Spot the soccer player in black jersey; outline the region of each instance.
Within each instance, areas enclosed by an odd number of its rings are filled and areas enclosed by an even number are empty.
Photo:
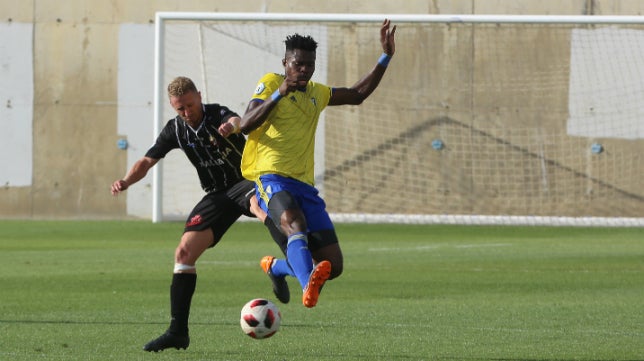
[[[168,121],[153,145],[142,158],[135,163],[124,178],[115,181],[111,186],[111,194],[116,195],[143,178],[151,168],[171,150],[181,148],[197,171],[203,190],[207,193],[191,212],[185,225],[184,232],[176,249],[174,271],[170,289],[171,315],[170,325],[165,333],[145,345],[143,350],[157,352],[171,347],[184,349],[189,346],[188,321],[191,301],[196,285],[196,261],[205,250],[216,245],[228,229],[241,215],[256,216],[263,221],[267,215],[256,205],[254,183],[242,177],[240,165],[245,139],[239,131],[240,117],[228,108],[218,104],[203,104],[200,93],[190,78],[178,77],[167,86],[170,103],[177,113],[177,117]],[[265,222],[277,244],[285,244],[286,238],[271,222]],[[279,294],[279,300],[288,302],[289,294]]]

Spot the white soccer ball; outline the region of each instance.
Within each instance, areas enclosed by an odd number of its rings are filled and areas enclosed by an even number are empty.
[[[240,324],[243,332],[252,338],[257,339],[264,339],[273,336],[279,329],[281,322],[281,312],[274,303],[266,299],[258,298],[250,301],[245,304],[241,311]]]

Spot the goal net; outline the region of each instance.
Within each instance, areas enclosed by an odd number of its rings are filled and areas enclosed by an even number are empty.
[[[644,226],[644,22],[640,17],[613,17],[389,15],[396,27],[396,52],[378,89],[360,106],[327,107],[320,120],[316,143],[316,183],[335,221],[433,223]],[[283,72],[284,38],[291,33],[310,35],[319,43],[314,80],[333,86],[351,86],[373,67],[382,51],[379,41],[379,27],[384,15],[203,13],[158,13],[156,28],[156,130],[175,114],[168,104],[164,86],[180,74],[194,78],[206,102],[225,104],[242,115],[259,78],[266,72]],[[172,152],[155,174],[155,220],[184,218],[203,195],[194,169],[180,152]]]

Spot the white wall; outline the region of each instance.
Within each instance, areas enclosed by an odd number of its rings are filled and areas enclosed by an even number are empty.
[[[33,23],[0,22],[0,182],[0,186],[19,187],[32,185],[33,169],[33,143],[32,139],[33,127],[34,76],[33,71]]]

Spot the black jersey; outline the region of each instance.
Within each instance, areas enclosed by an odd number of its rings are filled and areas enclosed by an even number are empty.
[[[231,117],[238,115],[226,107],[218,104],[204,104],[204,118],[198,129],[194,129],[178,116],[173,119],[169,120],[157,138],[155,143],[147,152],[145,156],[156,159],[161,159],[172,149],[181,148],[197,170],[203,190],[209,192],[224,190],[243,180],[240,168],[242,154],[245,143],[245,137],[241,134],[232,134],[227,138],[222,137],[218,132],[218,128]]]

